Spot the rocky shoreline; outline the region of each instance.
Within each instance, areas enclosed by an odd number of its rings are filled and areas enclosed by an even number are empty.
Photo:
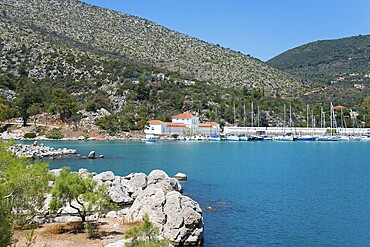
[[[103,216],[115,218],[121,217],[127,222],[133,222],[142,220],[144,214],[148,214],[150,221],[159,227],[162,237],[168,238],[174,246],[198,246],[203,243],[204,225],[203,223],[202,210],[197,202],[182,194],[182,187],[178,180],[170,177],[162,170],[154,170],[148,175],[141,173],[133,173],[126,176],[117,176],[111,171],[102,172],[101,174],[91,173],[86,169],[80,169],[77,173],[82,177],[87,178],[92,175],[92,180],[96,181],[98,185],[103,184],[107,186],[109,194],[112,200],[119,208],[117,211],[111,211]],[[43,213],[36,219],[40,223],[65,222],[78,221],[82,220],[77,215],[77,211],[70,207],[64,207],[59,209],[57,215],[51,215],[49,205],[51,198],[50,194],[46,196],[44,204]],[[50,171],[54,176],[58,176],[61,169],[54,169]],[[87,220],[92,220],[96,219],[97,215],[90,215]],[[50,185],[54,186],[52,180]]]
[[[45,146],[41,143],[42,144],[38,144],[36,140],[32,145],[21,144],[17,144],[13,145],[8,148],[13,154],[14,155],[20,157],[24,157],[36,159],[41,159],[47,157],[63,156],[77,154],[77,152],[75,149],[61,148],[56,149],[51,147]]]
[[[168,238],[174,246],[197,246],[203,244],[203,234],[204,232],[202,210],[197,202],[182,194],[182,187],[178,180],[183,180],[187,179],[186,174],[180,173],[176,174],[174,178],[169,177],[163,170],[154,170],[148,175],[141,173],[133,173],[126,176],[117,176],[111,171],[102,172],[98,174],[93,172],[91,174],[87,169],[81,168],[77,173],[84,178],[90,178],[99,185],[104,184],[107,188],[112,201],[120,210],[108,212],[104,217],[123,218],[125,222],[134,222],[142,220],[144,215],[148,214],[150,221],[159,227],[162,237]],[[56,149],[39,144],[35,141],[32,145],[18,144],[9,147],[9,150],[15,155],[21,157],[27,157],[38,159],[49,157],[72,155],[77,154],[77,151],[73,149],[63,148]],[[77,211],[70,207],[64,207],[59,209],[57,215],[52,215],[49,206],[51,199],[51,193],[45,197],[44,206],[39,216],[35,218],[35,222],[42,223],[81,221],[81,218],[77,216]],[[54,169],[49,172],[55,177],[59,176],[61,169]],[[87,220],[93,220],[98,217],[95,215],[90,215]],[[54,186],[54,181],[49,181],[50,186]]]

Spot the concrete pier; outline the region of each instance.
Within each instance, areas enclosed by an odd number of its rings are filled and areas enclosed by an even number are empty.
[[[295,127],[296,128],[286,127],[285,129],[282,127],[224,127],[224,133],[226,134],[230,133],[239,134],[246,133],[244,134],[261,135],[265,134],[268,135],[280,135],[285,133],[291,133],[294,135],[301,135],[305,134],[316,135],[322,135],[326,133],[330,133],[330,128],[317,128]],[[345,134],[358,136],[366,134],[370,134],[370,128],[337,128],[336,130],[338,134],[345,135]]]

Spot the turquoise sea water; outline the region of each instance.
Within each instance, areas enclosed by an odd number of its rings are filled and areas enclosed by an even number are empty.
[[[66,165],[77,171],[81,167],[98,172],[111,170],[118,175],[126,175],[132,172],[144,172],[148,174],[152,169],[162,169],[172,176],[179,172],[187,173],[189,179],[182,183],[185,193],[200,203],[203,210],[205,226],[205,246],[370,246],[370,142],[364,142],[203,142],[180,142],[172,141],[148,144],[140,142],[65,142],[43,142],[48,146],[75,148],[80,154],[87,155],[91,149],[105,155],[105,159],[83,160],[75,158],[51,161],[50,168],[56,168]],[[214,211],[204,211],[206,206],[211,206]]]

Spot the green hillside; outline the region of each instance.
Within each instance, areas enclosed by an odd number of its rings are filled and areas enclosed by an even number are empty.
[[[75,0],[0,0],[0,109],[0,123],[3,119],[21,116],[25,118],[41,112],[58,113],[66,123],[78,122],[84,111],[95,112],[102,107],[115,114],[100,124],[112,127],[112,131],[142,129],[148,119],[154,118],[168,121],[172,115],[186,111],[199,115],[201,119],[234,124],[234,105],[236,120],[239,126],[250,125],[251,117],[250,106],[253,101],[256,115],[258,105],[261,114],[260,123],[264,126],[275,126],[282,123],[283,104],[293,104],[298,124],[304,124],[302,116],[305,115],[306,103],[317,104],[316,109],[320,109],[319,104],[326,104],[343,95],[343,89],[333,90],[329,97],[323,99],[325,91],[318,87],[303,83],[296,77],[272,67],[254,58],[172,31],[147,20],[117,12],[92,6]],[[348,105],[361,109],[362,98],[346,97]]]
[[[144,19],[105,9],[96,7],[74,0],[0,0],[0,8],[2,16],[11,20],[11,25],[15,23],[40,32],[45,39],[61,40],[66,45],[105,56],[109,55],[124,61],[148,65],[174,72],[196,80],[207,81],[227,87],[242,86],[263,88],[268,95],[288,95],[293,88],[297,92],[301,86],[298,79],[288,74],[275,69],[258,60],[234,51],[211,44],[205,42],[171,30]]]
[[[355,74],[357,73],[363,76],[366,74],[370,73],[370,35],[362,35],[352,37],[330,40],[326,40],[309,43],[289,50],[271,59],[267,63],[277,68],[296,75],[303,78],[320,82],[330,82],[336,79],[340,74]]]

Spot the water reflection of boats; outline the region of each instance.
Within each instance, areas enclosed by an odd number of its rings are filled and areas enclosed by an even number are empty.
[[[364,135],[362,136],[361,137],[361,141],[370,141],[370,135]]]

